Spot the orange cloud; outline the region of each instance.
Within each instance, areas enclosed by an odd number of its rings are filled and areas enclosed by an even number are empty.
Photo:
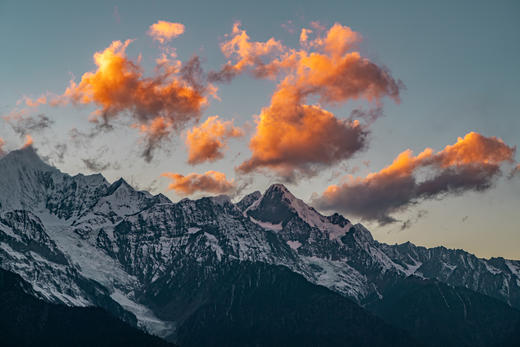
[[[5,142],[0,136],[0,156],[2,156],[6,154],[3,148],[5,144]]]
[[[283,178],[290,180],[302,175],[313,175],[317,168],[334,165],[343,160],[349,158],[358,151],[365,148],[368,129],[357,121],[352,119],[339,119],[319,105],[307,105],[307,98],[317,97],[322,104],[340,104],[348,101],[362,98],[379,106],[382,98],[388,96],[398,103],[401,83],[393,79],[387,69],[378,66],[352,49],[362,38],[348,27],[336,23],[328,31],[316,24],[314,30],[303,29],[300,35],[300,49],[291,49],[272,38],[265,42],[252,42],[245,31],[236,23],[229,39],[221,45],[222,51],[230,60],[216,75],[227,81],[237,74],[247,71],[260,78],[279,78],[279,83],[271,99],[271,104],[263,109],[258,118],[256,133],[250,141],[251,157],[238,167],[240,172],[249,172],[269,168]]]
[[[250,142],[250,148],[253,153],[252,157],[240,165],[238,170],[246,173],[262,168],[268,168],[275,171],[278,175],[289,181],[297,178],[297,174],[312,175],[318,167],[330,165],[350,157],[355,153],[365,147],[367,132],[358,121],[337,119],[333,114],[314,105],[302,105],[298,99],[298,91],[294,88],[285,87],[280,89],[273,95],[271,105],[263,109],[258,121],[256,133]]]
[[[268,58],[275,53],[282,52],[285,48],[280,41],[271,38],[265,42],[257,42],[251,41],[246,31],[240,28],[240,22],[235,22],[232,31],[231,35],[225,35],[231,38],[221,44],[221,49],[224,55],[230,59],[219,72],[211,72],[209,78],[214,81],[228,82],[237,75],[243,72],[248,68],[252,68],[259,73],[264,65],[263,58]]]
[[[53,104],[65,104],[70,101],[75,104],[95,105],[99,107],[93,114],[90,120],[94,122],[102,122],[107,125],[110,120],[124,114],[129,114],[137,121],[136,126],[145,136],[147,145],[143,154],[147,160],[151,159],[152,152],[156,145],[174,131],[183,128],[187,122],[198,119],[202,110],[208,103],[206,95],[216,92],[215,87],[206,85],[198,57],[194,57],[184,65],[177,61],[170,65],[169,60],[163,61],[156,67],[156,75],[152,77],[144,77],[139,61],[135,62],[127,58],[125,51],[132,40],[128,40],[124,42],[115,41],[106,49],[94,54],[94,61],[97,67],[95,71],[84,73],[79,83],[72,81],[63,95],[53,100]]]
[[[301,31],[299,40],[302,45],[306,43],[308,40],[309,36],[312,32],[312,30],[304,28]]]
[[[498,164],[504,161],[512,160],[512,156],[514,152],[513,148],[507,146],[502,140],[495,137],[485,137],[480,134],[474,132],[470,132],[463,138],[459,137],[457,142],[454,145],[448,146],[434,157],[440,167],[447,167],[455,165],[460,165],[477,163],[492,164]]]
[[[234,180],[228,181],[223,173],[215,171],[208,171],[207,173],[201,174],[192,173],[186,176],[175,173],[163,173],[161,176],[170,178],[173,182],[169,184],[168,188],[175,191],[176,193],[190,195],[200,191],[201,192],[207,192],[217,194],[222,194],[230,192],[235,189]]]
[[[72,80],[64,95],[76,103],[85,104],[98,104],[101,108],[96,111],[95,116],[106,120],[124,111],[132,112],[141,121],[146,122],[157,115],[181,122],[199,112],[201,108],[207,101],[198,89],[190,85],[180,78],[168,75],[160,75],[153,78],[144,78],[141,69],[137,63],[133,62],[126,57],[125,50],[132,41],[128,40],[124,43],[115,40],[105,51],[94,53],[94,61],[98,68],[95,72],[84,73],[78,85]]]
[[[26,136],[26,140],[22,148],[26,148],[33,145],[33,139],[31,135],[27,134]]]
[[[246,32],[246,31],[240,28],[240,23],[236,22],[233,27],[231,39],[223,43],[221,46],[222,51],[226,57],[238,60],[232,66],[238,71],[243,71],[246,67],[253,66],[260,63],[260,58],[268,56],[274,52],[283,50],[283,45],[278,41],[273,38],[271,38],[265,42],[252,42]]]
[[[159,41],[160,43],[164,43],[183,34],[185,30],[185,26],[180,23],[169,22],[160,20],[157,22],[150,26],[148,33],[153,39]]]
[[[199,126],[195,126],[187,132],[186,141],[186,146],[189,148],[188,163],[193,165],[202,163],[206,161],[212,162],[223,157],[223,151],[227,144],[227,140],[230,138],[243,136],[244,132],[239,128],[233,125],[233,121],[221,121],[218,116],[212,116]]]
[[[391,214],[401,211],[417,203],[421,200],[437,198],[450,194],[459,194],[469,190],[482,191],[491,187],[496,177],[501,173],[500,167],[503,162],[512,162],[516,148],[506,145],[502,140],[495,137],[486,137],[472,131],[463,138],[459,138],[455,144],[446,146],[443,150],[435,153],[432,149],[428,148],[418,155],[414,157],[411,150],[407,150],[398,155],[392,164],[378,172],[369,174],[363,178],[350,178],[342,184],[329,186],[314,202],[317,207],[324,210],[338,210],[348,214],[352,214],[368,220],[376,220],[383,224],[397,221]]]
[[[48,104],[47,103],[47,97],[44,95],[43,95],[36,99],[32,99],[27,97],[24,98],[25,104],[29,107],[37,107],[40,105]]]

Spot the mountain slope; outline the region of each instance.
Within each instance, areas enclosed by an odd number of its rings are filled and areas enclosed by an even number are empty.
[[[172,346],[161,339],[148,335],[141,331],[128,325],[101,309],[97,308],[78,308],[46,303],[29,294],[31,290],[30,285],[22,280],[19,276],[4,270],[0,270],[0,333],[2,346],[116,346]]]
[[[352,301],[323,287],[314,285],[284,267],[259,263],[241,262],[234,262],[223,265],[214,275],[213,280],[203,282],[205,287],[209,286],[208,296],[179,328],[178,341],[183,346],[366,346],[416,346],[420,344],[408,337],[404,332],[394,328],[364,310]],[[201,283],[201,278],[196,278],[197,283]]]
[[[376,300],[366,305],[368,309],[392,324],[405,330],[417,339],[430,346],[483,346],[520,346],[520,312],[495,299],[461,287],[453,287],[434,280],[425,280],[412,276],[402,281],[396,281],[386,286],[383,293],[385,300]]]

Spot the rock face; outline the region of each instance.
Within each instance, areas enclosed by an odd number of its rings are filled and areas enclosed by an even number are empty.
[[[45,164],[29,146],[0,158],[0,267],[17,273],[31,284],[40,297],[50,302],[76,306],[100,306],[131,321],[135,316],[139,326],[154,334],[174,340],[193,322],[193,315],[215,315],[204,306],[210,301],[213,288],[204,288],[204,282],[230,264],[256,264],[283,267],[314,285],[320,285],[367,308],[375,308],[377,303],[385,301],[386,292],[407,279],[428,280],[466,289],[497,299],[514,308],[520,308],[520,262],[501,258],[481,259],[461,250],[451,250],[441,247],[429,249],[411,244],[389,245],[376,242],[362,224],[354,224],[339,214],[324,216],[292,195],[283,185],[273,185],[263,194],[254,191],[235,204],[227,196],[209,197],[193,201],[188,199],[173,203],[163,196],[135,190],[122,179],[110,184],[100,175],[70,176]],[[191,299],[174,294],[190,289]]]

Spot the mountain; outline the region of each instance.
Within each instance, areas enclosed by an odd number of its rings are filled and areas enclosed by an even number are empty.
[[[196,308],[179,327],[177,341],[183,346],[344,346],[416,346],[421,344],[409,337],[403,330],[395,328],[363,309],[351,300],[320,286],[312,284],[299,275],[282,266],[276,266],[263,263],[246,262],[221,263],[210,275],[198,273],[182,283],[188,283],[188,292],[185,286],[177,289],[173,294],[179,301]],[[198,295],[192,296],[194,286]],[[201,291],[203,300],[199,302]]]
[[[455,347],[466,346],[470,347],[507,346],[520,346],[520,311],[513,309],[505,303],[493,298],[462,287],[453,287],[435,280],[426,280],[415,276],[411,276],[404,280],[388,283],[383,293],[385,300],[377,300],[367,304],[365,308],[383,318],[389,323],[406,331],[413,337],[429,346],[438,346]]]
[[[390,302],[398,302],[395,288],[408,288],[415,280],[426,288],[457,288],[454,294],[466,289],[472,293],[471,305],[486,310],[493,306],[499,312],[508,312],[503,317],[514,317],[520,305],[520,262],[500,258],[482,259],[464,251],[439,247],[429,249],[411,244],[389,245],[377,242],[363,225],[353,223],[339,214],[324,216],[290,193],[284,185],[274,184],[263,193],[253,192],[235,204],[226,196],[208,197],[196,200],[184,199],[174,204],[161,194],[154,196],[146,192],[135,190],[122,179],[111,184],[100,175],[67,175],[43,162],[32,147],[8,153],[0,162],[0,267],[18,274],[32,286],[36,295],[49,302],[77,306],[97,306],[157,336],[188,344],[209,343],[201,340],[205,332],[219,344],[227,344],[216,338],[226,336],[228,344],[241,337],[252,322],[239,307],[231,306],[227,316],[221,302],[240,300],[254,309],[257,317],[265,317],[265,331],[275,328],[273,317],[280,317],[285,307],[281,298],[268,312],[266,305],[253,306],[265,299],[261,291],[276,290],[261,282],[275,276],[289,287],[300,288],[302,280],[306,281],[308,295],[297,298],[302,311],[293,321],[304,327],[310,324],[307,308],[322,318],[317,298],[333,302],[340,297],[349,300],[337,305],[349,307],[352,302],[362,306],[367,317],[373,317],[368,310],[395,326],[396,331],[402,329],[428,345],[426,336],[404,324],[396,324],[402,312]],[[497,317],[496,324],[487,325],[484,335],[473,334],[468,341],[489,341],[490,336],[506,341],[508,337],[499,330],[501,320]],[[241,280],[236,271],[243,266],[257,286],[242,286],[238,292],[225,279]],[[431,311],[432,301],[422,300],[419,289],[415,303],[426,313]],[[444,315],[456,314],[451,307],[435,305],[443,314],[426,317],[434,322]],[[241,330],[227,335],[217,334],[216,327],[224,331],[241,322]],[[439,338],[448,338],[453,331],[439,322]],[[351,326],[348,316],[337,314],[334,319]],[[465,329],[470,332],[473,323],[461,321]],[[309,341],[325,331],[323,325]],[[334,325],[340,337],[347,332]],[[485,322],[484,317],[474,316],[479,323]],[[496,299],[492,305],[482,297]],[[310,296],[315,300],[302,305]],[[231,317],[245,317],[235,321]],[[291,331],[296,336],[302,331]]]
[[[158,338],[151,336],[121,321],[102,309],[90,307],[86,308],[69,307],[64,305],[47,303],[34,297],[31,286],[17,275],[4,270],[0,270],[0,335],[2,339],[2,346],[94,346],[174,346]]]

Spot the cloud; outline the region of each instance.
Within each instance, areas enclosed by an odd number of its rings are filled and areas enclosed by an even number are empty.
[[[270,106],[263,109],[258,121],[256,133],[250,142],[250,148],[253,153],[252,157],[241,164],[238,168],[239,172],[248,173],[263,167],[273,170],[280,176],[289,181],[296,180],[298,174],[313,175],[319,167],[328,166],[348,158],[365,147],[368,133],[364,127],[357,121],[338,119],[331,113],[315,105],[302,105],[298,99],[298,91],[288,86],[281,89],[274,94]]]
[[[93,172],[99,172],[103,171],[107,169],[111,166],[109,162],[103,162],[95,158],[87,158],[85,159],[81,159],[87,169]]]
[[[185,32],[185,26],[180,23],[169,22],[160,20],[157,22],[150,26],[148,33],[153,39],[158,41],[163,44],[168,41],[179,36]]]
[[[141,123],[146,123],[150,120],[155,119],[156,115],[164,117],[176,122],[183,122],[198,114],[202,105],[206,104],[206,100],[199,89],[189,85],[181,79],[167,74],[156,76],[152,78],[143,77],[142,70],[139,65],[126,57],[125,50],[132,41],[128,40],[124,43],[115,40],[105,51],[94,53],[94,60],[98,69],[94,72],[88,72],[83,75],[79,83],[71,82],[64,95],[76,104],[95,104],[101,107],[96,111],[94,120],[101,118],[106,121],[124,112],[129,112]]]
[[[31,135],[27,134],[26,136],[25,134],[26,140],[23,146],[22,147],[22,148],[26,148],[32,146],[33,144],[33,139]]]
[[[23,98],[24,103],[29,107],[34,107],[32,108],[38,107],[38,106],[47,104],[47,96],[43,95],[42,95],[36,99],[33,99],[26,97]]]
[[[239,172],[245,173],[267,169],[283,179],[290,180],[313,175],[321,168],[335,165],[365,148],[367,143],[368,126],[359,124],[358,116],[369,124],[381,114],[381,99],[387,96],[398,102],[402,83],[394,79],[386,68],[376,65],[353,49],[361,39],[360,35],[344,25],[334,24],[328,31],[316,24],[313,29],[302,29],[299,49],[288,48],[274,38],[261,42],[251,41],[245,30],[241,29],[239,23],[235,23],[232,33],[220,48],[229,60],[213,79],[229,80],[239,73],[248,72],[258,78],[275,79],[279,81],[269,106],[263,108],[257,119],[257,129],[249,144],[253,155],[238,167]],[[337,105],[356,99],[363,99],[376,105],[375,109],[365,113],[359,110],[346,119],[340,119],[330,112],[324,109],[323,105]],[[308,104],[310,98],[317,99],[321,104]]]
[[[18,117],[7,119],[13,129],[18,135],[23,136],[29,133],[33,133],[42,131],[50,127],[55,123],[47,116],[43,114],[40,114],[35,117]]]
[[[75,147],[79,147],[81,146],[85,147],[86,143],[95,137],[98,133],[97,131],[84,132],[76,128],[73,128],[69,130],[68,134],[71,142]]]
[[[208,171],[203,174],[192,173],[185,176],[177,173],[163,173],[161,176],[170,178],[173,182],[169,184],[168,188],[179,194],[191,195],[197,192],[205,192],[219,194],[229,193],[235,189],[235,185],[233,180],[229,181],[226,178],[225,174],[217,171]]]
[[[135,62],[127,58],[125,50],[132,41],[128,40],[124,42],[115,41],[106,49],[94,54],[94,61],[97,67],[95,71],[84,73],[79,83],[72,81],[64,94],[52,100],[52,104],[56,105],[65,104],[71,102],[77,105],[95,105],[99,107],[91,116],[90,121],[100,124],[109,125],[110,121],[123,115],[130,115],[134,121],[133,126],[139,129],[144,136],[146,147],[142,155],[149,161],[152,157],[152,152],[156,146],[173,132],[183,128],[188,122],[198,120],[202,109],[207,105],[208,101],[206,96],[215,92],[215,87],[209,85],[205,82],[198,57],[194,57],[184,65],[178,61],[174,62],[167,61],[157,65],[155,75],[151,77],[145,77],[139,64],[139,60]]]
[[[378,172],[370,174],[363,178],[349,178],[344,182],[338,185],[331,185],[319,196],[314,198],[313,202],[316,207],[323,210],[336,210],[346,214],[354,215],[366,220],[374,220],[382,224],[392,223],[398,221],[391,215],[404,210],[424,200],[441,198],[447,195],[454,195],[463,193],[467,191],[483,191],[490,188],[501,172],[500,165],[505,162],[512,162],[516,148],[506,145],[502,140],[495,137],[486,137],[472,131],[452,145],[446,146],[443,150],[436,152],[428,148],[415,157],[410,149],[399,154],[392,164]]]
[[[508,179],[512,179],[515,176],[520,174],[520,164],[517,164],[510,173],[508,177],[510,178]]]
[[[113,16],[117,24],[120,24],[121,20],[118,7],[116,4],[113,9]]]
[[[58,143],[54,145],[54,151],[52,152],[52,156],[55,157],[57,162],[62,163],[63,163],[64,158],[68,147],[66,143]]]
[[[209,77],[210,81],[223,82],[228,82],[233,78],[247,69],[245,68],[252,68],[256,75],[262,75],[262,70],[265,65],[261,58],[269,58],[272,54],[283,51],[285,49],[281,42],[272,38],[264,42],[252,42],[246,31],[240,28],[241,22],[235,22],[232,31],[231,35],[226,35],[229,39],[221,44],[221,49],[224,55],[230,60],[217,72],[210,72]]]
[[[5,149],[4,151],[5,142],[0,136],[0,156],[2,156],[6,154]]]
[[[233,121],[221,121],[218,116],[212,116],[199,126],[195,126],[187,132],[185,143],[189,151],[188,158],[188,163],[193,165],[202,163],[207,161],[212,162],[222,158],[223,156],[223,152],[227,145],[227,141],[229,138],[240,137],[244,135],[244,132],[238,127],[234,126]]]
[[[419,210],[415,217],[414,218],[410,218],[402,222],[401,226],[400,227],[400,231],[403,231],[410,228],[414,223],[416,223],[428,213],[426,210]]]

